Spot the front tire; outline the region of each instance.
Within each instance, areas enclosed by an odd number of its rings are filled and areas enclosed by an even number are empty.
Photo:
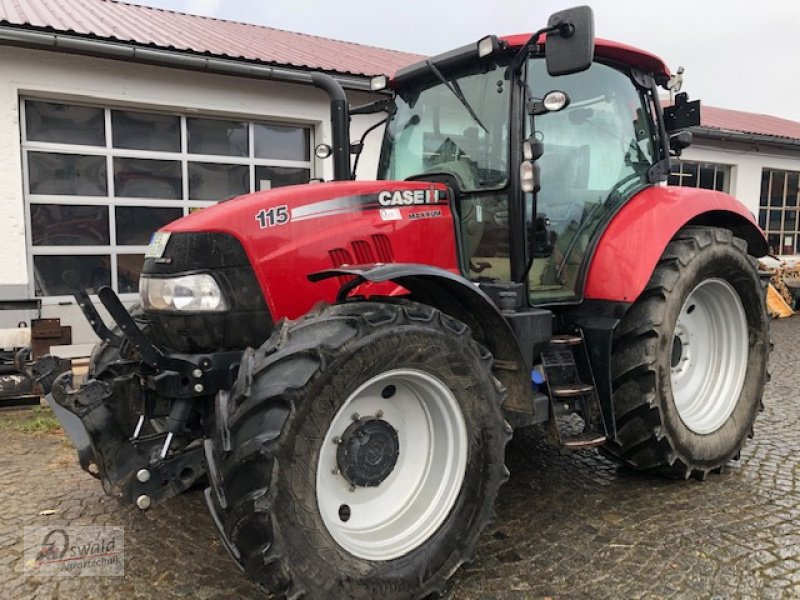
[[[669,476],[702,477],[737,457],[748,435],[752,436],[753,425],[763,395],[769,346],[764,289],[744,241],[734,237],[729,230],[706,227],[684,227],[669,244],[644,291],[617,328],[612,356],[612,370],[617,436],[603,451],[630,467],[658,471]]]
[[[511,432],[502,415],[503,389],[491,373],[491,355],[472,340],[467,326],[427,306],[411,303],[356,302],[323,307],[300,320],[284,322],[257,352],[247,351],[234,391],[218,398],[216,436],[206,447],[213,489],[207,494],[229,547],[249,577],[279,597],[407,599],[441,592],[452,574],[471,556],[479,535],[490,521],[498,488],[508,477],[503,453]]]

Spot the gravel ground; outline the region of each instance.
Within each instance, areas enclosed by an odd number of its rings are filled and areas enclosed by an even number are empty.
[[[543,443],[508,450],[511,479],[501,491],[497,521],[483,536],[474,562],[459,572],[450,597],[467,600],[550,598],[800,598],[800,410],[797,405],[797,366],[800,362],[800,318],[773,322],[772,380],[765,396],[765,410],[757,421],[755,439],[748,443],[739,461],[705,481],[668,481],[622,469],[592,451],[573,452],[550,448]],[[31,414],[19,411],[0,414],[0,598],[118,599],[141,598],[264,598],[243,576],[221,547],[199,490],[192,491],[148,512],[123,507],[104,495],[98,482],[78,469],[70,444],[58,433],[33,434],[17,431]],[[33,577],[22,572],[22,527],[30,525],[112,525],[125,527],[125,577]]]

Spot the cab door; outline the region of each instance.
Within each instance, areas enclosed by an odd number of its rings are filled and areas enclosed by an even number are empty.
[[[532,304],[545,304],[579,300],[582,292],[583,266],[604,225],[625,201],[650,184],[649,172],[658,155],[648,97],[635,83],[628,73],[611,65],[595,62],[587,71],[558,77],[549,76],[543,58],[531,58],[527,66],[527,87],[529,99],[535,102],[552,90],[564,91],[569,99],[568,105],[560,111],[540,114],[527,122],[529,136],[532,120],[535,137],[543,143],[544,153],[538,161],[541,171],[541,188],[536,197],[535,214],[532,197],[526,199],[533,235],[539,235],[539,243],[535,244],[527,281]]]

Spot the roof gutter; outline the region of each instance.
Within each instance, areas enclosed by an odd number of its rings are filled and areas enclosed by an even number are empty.
[[[730,130],[720,130],[699,126],[701,127],[692,127],[691,130],[696,136],[707,139],[755,144],[761,144],[793,149],[795,150],[800,149],[800,139],[788,138]]]
[[[132,44],[88,38],[75,35],[67,35],[6,26],[0,26],[0,44],[22,46],[94,56],[108,59],[129,61],[161,66],[243,77],[313,85],[313,71],[270,66],[243,59],[238,60],[212,57],[197,53],[148,47]],[[332,73],[332,77],[344,88],[361,91],[370,91],[369,77],[348,76]]]

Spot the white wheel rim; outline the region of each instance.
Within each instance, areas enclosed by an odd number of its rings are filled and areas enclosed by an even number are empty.
[[[733,412],[744,384],[749,351],[747,318],[739,295],[729,282],[716,278],[710,278],[697,285],[686,300],[677,319],[670,357],[672,394],[677,411],[684,424],[696,434],[710,434],[721,428]]]
[[[323,522],[336,542],[352,555],[369,560],[389,560],[408,554],[431,537],[451,512],[463,484],[468,452],[467,431],[462,412],[452,391],[437,378],[425,372],[411,369],[398,369],[385,372],[367,381],[348,397],[332,421],[323,441],[317,467],[317,503]],[[353,486],[338,469],[337,442],[353,422],[355,418],[377,416],[396,430],[399,452],[393,471],[376,487]],[[395,392],[385,399],[392,385]]]

